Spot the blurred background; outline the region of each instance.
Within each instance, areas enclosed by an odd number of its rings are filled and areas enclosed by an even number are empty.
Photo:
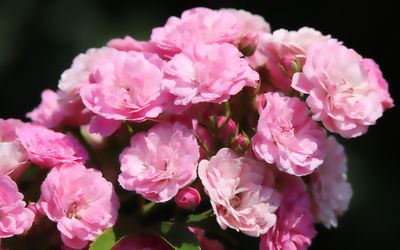
[[[222,8],[230,8],[243,9],[262,16],[270,23],[272,30],[283,28],[290,30],[296,30],[303,26],[310,26],[343,42],[346,46],[354,49],[364,57],[373,58],[380,66],[384,76],[389,83],[389,89],[395,104],[399,106],[399,83],[397,75],[400,65],[397,57],[400,27],[394,3],[388,4],[383,1],[363,1],[361,5],[351,5],[334,1],[319,1],[315,3],[300,1],[211,1],[158,2],[154,1],[89,1],[68,0],[62,1],[0,0],[0,117],[26,120],[25,115],[40,103],[40,94],[46,87],[55,90],[61,73],[69,67],[74,57],[92,47],[103,47],[110,39],[129,35],[138,40],[148,40],[153,27],[163,26],[170,15],[179,16],[186,9],[201,6],[217,9]],[[328,230],[318,226],[318,233],[310,249],[399,249],[398,242],[400,215],[400,191],[399,187],[400,167],[398,161],[400,145],[399,126],[395,118],[399,116],[398,106],[385,112],[384,116],[361,137],[349,140],[340,139],[348,155],[348,176],[354,190],[354,195],[348,211],[339,219],[339,228]]]

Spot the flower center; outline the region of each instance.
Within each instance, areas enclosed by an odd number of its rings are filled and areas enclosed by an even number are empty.
[[[72,203],[70,206],[69,206],[66,214],[67,218],[72,219],[70,218],[75,218],[79,220],[81,217],[77,214],[79,205],[78,206],[77,202]]]

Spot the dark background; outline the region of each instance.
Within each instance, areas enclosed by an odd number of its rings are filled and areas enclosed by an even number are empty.
[[[389,88],[396,105],[399,105],[399,83],[397,75],[400,71],[399,56],[399,20],[395,5],[380,1],[364,1],[359,4],[350,5],[351,1],[344,2],[330,1],[307,2],[299,1],[265,1],[261,2],[249,1],[183,1],[179,2],[131,1],[36,1],[30,0],[8,1],[0,0],[0,117],[25,119],[25,113],[31,110],[39,104],[41,91],[46,88],[55,90],[61,73],[70,66],[74,57],[92,47],[103,47],[110,39],[130,35],[138,40],[148,40],[153,27],[162,26],[170,15],[180,16],[183,10],[199,6],[203,6],[215,9],[222,8],[230,8],[243,9],[262,16],[270,23],[272,30],[283,28],[290,30],[296,30],[303,26],[310,26],[326,34],[330,34],[365,57],[373,58],[380,66],[385,78],[389,83]],[[349,210],[339,219],[339,228],[328,230],[317,226],[319,232],[310,249],[399,249],[398,243],[400,216],[400,207],[398,181],[400,172],[398,163],[399,147],[399,127],[395,119],[399,115],[398,106],[387,111],[375,126],[371,126],[368,133],[356,139],[340,140],[348,153],[349,179],[355,192]]]

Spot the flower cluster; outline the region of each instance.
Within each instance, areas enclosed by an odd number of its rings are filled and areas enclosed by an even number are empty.
[[[229,228],[260,239],[260,249],[307,249],[316,233],[314,223],[322,223],[327,227],[338,226],[338,217],[348,209],[353,190],[346,177],[347,163],[344,150],[335,137],[353,138],[362,135],[394,103],[388,92],[388,85],[375,62],[344,46],[342,42],[307,26],[296,31],[278,30],[271,33],[269,24],[261,17],[242,10],[195,8],[183,12],[181,17],[170,17],[163,27],[153,28],[149,41],[138,41],[129,36],[113,39],[101,48],[92,48],[77,56],[70,67],[61,76],[57,91],[43,90],[41,104],[26,115],[30,123],[14,119],[0,120],[0,237],[5,238],[25,232],[35,223],[34,217],[45,217],[56,223],[63,243],[69,248],[82,249],[110,227],[125,228],[127,220],[136,225],[130,233],[143,229],[141,234],[132,234],[113,247],[118,250],[137,246],[165,249],[173,245],[160,231],[161,238],[153,233],[144,233],[155,222],[146,214],[161,207],[170,212],[172,203],[175,212],[169,213],[163,220],[183,222],[185,231],[193,234],[203,249],[223,249],[234,243],[213,237],[207,239],[209,228],[184,222],[188,215],[214,216],[222,231]],[[46,175],[40,186],[40,198],[27,209],[16,184],[30,164]]]

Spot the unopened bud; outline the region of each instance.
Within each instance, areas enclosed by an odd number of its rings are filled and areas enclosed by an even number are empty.
[[[247,35],[247,36],[243,38],[240,42],[238,46],[239,51],[246,57],[249,57],[253,55],[256,50],[257,46],[257,43],[255,37],[251,35]]]
[[[241,135],[243,134],[239,135],[235,138],[235,139],[233,147],[236,152],[240,153],[244,153],[248,148],[250,144],[250,139],[245,135]]]
[[[232,119],[229,119],[227,122],[227,117],[223,116],[218,116],[218,123],[219,135],[224,145],[228,146],[230,142],[230,138],[235,136],[236,135],[237,127],[235,123]]]
[[[190,187],[187,187],[182,189],[176,194],[175,201],[177,205],[177,206],[183,209],[192,209],[196,207],[200,204],[201,200],[201,197],[198,191],[194,188]]]

